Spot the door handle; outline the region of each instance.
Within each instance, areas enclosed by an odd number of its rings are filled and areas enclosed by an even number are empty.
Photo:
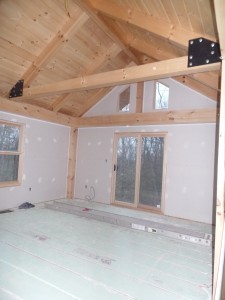
[[[114,164],[114,171],[118,171],[118,165]]]

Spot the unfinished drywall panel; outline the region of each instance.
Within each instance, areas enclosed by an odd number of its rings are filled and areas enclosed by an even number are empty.
[[[168,146],[167,153],[168,157],[167,166],[167,174],[166,193],[165,208],[166,214],[183,218],[210,223],[212,222],[213,194],[214,168],[215,140],[215,125],[211,124],[198,124],[194,125],[188,125],[172,126],[168,133]]]
[[[69,128],[67,127],[50,123],[0,112],[0,118],[4,120],[13,121],[25,124],[24,149],[23,177],[21,186],[0,188],[0,210],[8,208],[12,208],[17,206],[24,202],[28,202],[35,203],[53,199],[63,198],[66,194],[66,184],[67,172],[68,154],[69,132]]]
[[[76,176],[75,191],[75,197],[109,204],[111,199],[112,179],[113,168],[112,164],[113,156],[113,141],[115,132],[167,132],[167,164],[165,194],[165,214],[176,217],[208,223],[212,222],[213,189],[214,171],[215,129],[215,124],[194,124],[192,125],[178,125],[127,127],[120,127],[79,129],[78,139],[77,160],[76,173],[80,176]]]
[[[114,88],[99,102],[86,113],[85,116],[89,117],[93,116],[104,115],[109,115],[121,113],[128,113],[126,112],[119,112],[119,98],[120,94],[124,91],[129,87],[130,87],[130,99],[129,112],[134,113],[136,108],[136,93],[137,85],[135,84],[130,84],[132,85],[127,85],[119,86]]]
[[[192,109],[215,108],[216,106],[216,101],[212,100],[209,98],[191,89],[172,79],[167,78],[159,81],[169,87],[169,101],[168,110],[179,109]],[[128,85],[116,87],[84,115],[88,117],[102,115],[109,115],[121,113],[135,113],[136,109],[137,84],[130,84],[130,108],[129,112],[119,112],[118,106],[119,96],[128,86]],[[148,81],[144,83],[143,106],[143,112],[149,112],[155,110],[155,102],[154,98],[155,90],[155,81]]]
[[[110,202],[111,189],[112,169],[113,141],[113,135],[114,131],[113,128],[98,129],[94,128],[87,129],[79,129],[78,134],[76,173],[77,174],[75,184],[75,197],[82,199],[90,199],[95,201],[109,204]]]
[[[169,87],[169,102],[168,109],[195,109],[212,108],[216,108],[216,102],[213,100],[191,89],[172,79],[162,79],[158,81],[168,87]],[[148,81],[144,83],[143,110],[146,113],[155,109],[155,85],[156,81]]]

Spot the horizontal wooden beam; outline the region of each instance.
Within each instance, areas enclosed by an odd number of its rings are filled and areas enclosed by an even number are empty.
[[[124,43],[126,45],[145,54],[150,57],[155,61],[159,61],[171,59],[175,58],[176,54],[172,52],[167,48],[167,49],[161,45],[162,46],[156,45],[153,41],[152,43],[148,42],[143,38],[139,36],[135,36],[130,32],[126,32],[126,36],[122,33],[119,26],[115,22],[111,21],[110,25]],[[218,96],[219,92],[218,88],[219,86],[219,72],[206,72],[202,73],[198,73],[189,75],[189,76],[194,78],[187,79],[184,83],[193,89],[210,98],[214,100],[218,100]],[[143,63],[146,64],[145,60]],[[181,80],[178,81],[182,82]]]
[[[68,126],[72,126],[77,123],[75,118],[59,113],[53,112],[44,108],[41,108],[37,106],[29,104],[19,103],[9,100],[5,98],[0,98],[0,110],[6,112],[14,114],[22,115],[23,116],[41,120],[59,124]]]
[[[211,64],[198,66],[190,68],[187,67],[187,57],[182,57],[148,64],[139,66],[135,66],[123,69],[116,70],[97,74],[93,75],[85,76],[78,78],[70,79],[59,82],[54,83],[31,88],[25,88],[23,92],[23,96],[17,99],[24,99],[36,97],[45,96],[56,94],[70,93],[78,91],[106,87],[115,86],[133,83],[142,81],[159,79],[182,75],[192,74],[200,72],[213,71],[220,69],[220,63]]]
[[[94,127],[125,126],[129,125],[131,126],[146,125],[179,124],[202,123],[216,123],[216,109],[195,109],[193,110],[173,110],[157,111],[145,113],[122,113],[118,115],[113,115],[90,117],[82,117],[77,120],[77,127]]]
[[[77,128],[86,127],[118,126],[125,126],[129,125],[132,126],[144,125],[177,124],[206,123],[215,123],[217,118],[216,113],[216,109],[207,109],[181,110],[173,110],[157,111],[145,113],[136,113],[132,114],[128,113],[124,113],[116,115],[112,115],[92,117],[81,117],[77,118],[62,114],[63,113],[54,112],[33,105],[14,102],[5,98],[0,98],[0,103],[1,111],[7,112],[41,120]]]

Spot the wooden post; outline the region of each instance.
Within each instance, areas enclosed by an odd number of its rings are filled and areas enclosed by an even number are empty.
[[[225,174],[224,170],[225,166],[225,155],[224,151],[225,147],[225,64],[224,60],[222,64],[221,87],[220,113],[219,124],[218,150],[217,174],[217,184],[216,207],[216,217],[215,240],[214,263],[213,293],[213,299],[215,299],[215,295],[218,281],[217,282],[218,276],[219,264],[221,257],[225,253],[221,253],[222,240],[224,227],[224,195],[225,189],[224,184],[225,178]]]
[[[71,127],[70,136],[69,154],[68,165],[67,185],[67,198],[69,199],[73,199],[74,197],[75,178],[76,157],[77,140],[77,136],[78,130],[75,128]]]
[[[224,0],[214,0],[215,9],[217,25],[218,32],[221,51],[222,60],[221,73],[221,94],[220,98],[219,121],[218,144],[218,151],[217,174],[217,184],[216,207],[216,219],[215,240],[214,263],[213,291],[213,299],[221,299],[219,294],[218,285],[221,284],[218,280],[219,266],[222,255],[224,255],[221,250],[223,234],[224,226],[224,209],[225,177],[225,23],[224,19],[225,9],[225,4]]]
[[[144,82],[141,82],[137,83],[137,89],[136,104],[136,113],[142,113],[143,109],[143,98],[144,86]]]

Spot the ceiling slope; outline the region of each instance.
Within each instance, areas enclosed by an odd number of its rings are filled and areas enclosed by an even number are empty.
[[[215,16],[212,0],[205,0],[202,8],[202,0],[116,0],[112,1],[104,0],[35,0],[31,1],[1,0],[0,5],[0,96],[7,99],[10,90],[18,80],[24,79],[24,96],[13,98],[9,103],[16,102],[21,105],[28,104],[47,110],[51,113],[74,117],[80,117],[94,105],[116,85],[131,82],[137,82],[146,78],[154,79],[159,78],[146,73],[138,79],[135,73],[143,72],[145,65],[152,67],[163,61],[166,65],[171,59],[179,64],[182,60],[182,67],[177,73],[173,66],[166,75],[217,101],[220,92],[219,87],[219,67],[206,66],[190,72],[184,64],[183,60],[187,55],[188,40],[198,37],[204,37],[216,42],[218,37],[215,25]],[[125,81],[122,72],[129,74]],[[66,82],[71,82],[70,87],[66,86]],[[106,81],[106,77],[110,77],[110,83]],[[97,82],[102,79],[102,84]],[[111,75],[116,74],[116,78]]]

